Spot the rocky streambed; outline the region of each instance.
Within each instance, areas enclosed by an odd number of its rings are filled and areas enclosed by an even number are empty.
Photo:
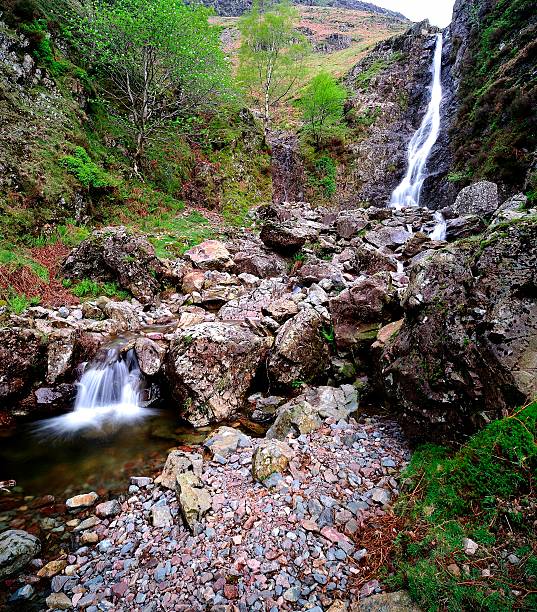
[[[436,222],[431,210],[416,208],[401,210],[374,208],[334,211],[299,203],[265,206],[256,212],[256,227],[198,245],[176,260],[160,260],[147,240],[120,227],[97,230],[65,259],[63,273],[74,280],[114,281],[134,297],[121,302],[102,297],[77,307],[31,308],[20,316],[3,312],[0,330],[0,396],[4,423],[57,414],[70,406],[82,365],[108,346],[111,338],[122,336],[118,357],[127,352],[134,354],[147,391],[146,402],[161,401],[194,428],[241,423],[250,430],[219,430],[200,447],[181,441],[165,463],[164,476],[157,478],[167,452],[145,469],[134,465],[123,481],[133,478],[128,493],[104,488],[75,501],[48,499],[42,506],[54,520],[40,545],[28,535],[3,532],[0,565],[7,592],[28,606],[33,594],[28,584],[47,596],[50,609],[213,609],[217,610],[338,609],[381,590],[376,572],[385,560],[377,557],[397,534],[388,506],[399,490],[398,476],[410,453],[400,427],[410,436],[439,440],[459,438],[535,394],[537,309],[535,303],[537,258],[535,213],[521,196],[500,204],[495,184],[481,183],[461,191],[453,207],[442,211],[446,224],[446,241],[429,238]],[[5,526],[18,529],[33,500],[18,499]],[[366,417],[359,406],[388,407],[390,418]]]

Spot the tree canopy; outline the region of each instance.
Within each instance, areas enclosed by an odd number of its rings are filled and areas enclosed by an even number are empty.
[[[239,22],[242,41],[239,53],[238,81],[247,91],[252,99],[261,109],[266,133],[269,126],[273,110],[293,93],[293,89],[303,72],[303,61],[309,50],[309,45],[305,37],[294,29],[295,23],[298,18],[298,11],[287,3],[275,4],[264,11],[256,1],[249,13],[242,16]]]
[[[197,113],[209,110],[231,91],[230,67],[221,49],[219,29],[207,22],[211,11],[199,4],[186,5],[182,0],[116,0],[112,3],[106,0],[85,0],[83,14],[75,18],[74,25],[87,59],[95,69],[104,73],[104,81],[107,85],[105,99],[111,105],[113,113],[120,117],[133,132],[136,140],[135,167],[140,163],[146,141],[159,129]]]

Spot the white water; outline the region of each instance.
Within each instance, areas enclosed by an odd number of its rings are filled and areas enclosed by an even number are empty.
[[[117,348],[110,348],[102,359],[98,359],[85,370],[79,382],[77,394],[73,411],[64,415],[41,422],[38,428],[39,432],[57,435],[63,435],[90,428],[97,429],[113,427],[121,423],[134,421],[152,413],[142,406],[143,379],[133,349],[122,355]]]
[[[426,162],[437,139],[440,131],[440,107],[442,99],[441,70],[443,38],[440,32],[437,37],[432,68],[432,77],[431,94],[427,111],[418,130],[414,134],[409,144],[407,155],[407,172],[400,184],[393,192],[391,197],[390,206],[400,208],[419,205],[421,190],[426,177]]]

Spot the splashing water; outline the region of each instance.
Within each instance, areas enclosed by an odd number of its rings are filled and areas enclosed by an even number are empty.
[[[440,107],[442,99],[441,70],[443,38],[440,32],[437,37],[432,68],[432,78],[431,95],[427,111],[419,128],[414,134],[410,142],[407,154],[408,169],[403,179],[399,185],[393,192],[391,197],[390,206],[396,208],[400,208],[419,205],[421,190],[426,177],[426,162],[437,139],[440,131]]]
[[[38,432],[51,435],[66,435],[85,429],[112,429],[121,423],[135,421],[153,412],[142,407],[143,378],[134,351],[130,350],[125,354],[120,354],[118,347],[108,349],[104,356],[94,361],[84,372],[78,384],[78,390],[73,411],[67,414],[40,422],[38,426]]]

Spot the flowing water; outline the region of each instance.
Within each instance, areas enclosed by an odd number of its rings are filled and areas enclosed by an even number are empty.
[[[440,105],[442,100],[441,69],[443,41],[442,34],[438,33],[437,37],[432,68],[432,81],[430,98],[427,110],[420,126],[410,141],[407,153],[407,172],[400,184],[393,192],[391,197],[390,206],[400,208],[419,205],[421,190],[427,176],[426,165],[428,158],[440,132]]]

